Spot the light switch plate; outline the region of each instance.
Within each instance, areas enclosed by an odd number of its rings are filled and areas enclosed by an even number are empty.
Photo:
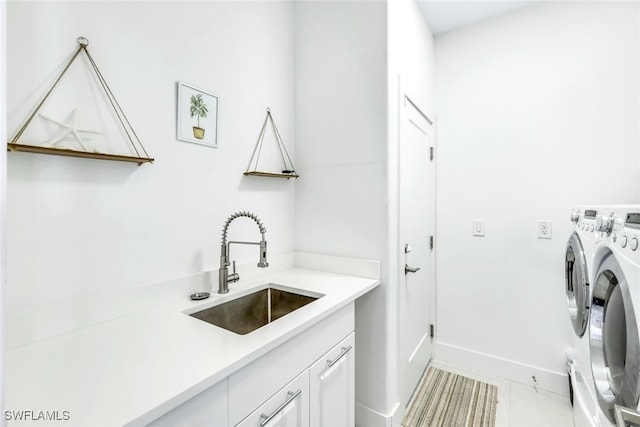
[[[485,236],[485,221],[483,220],[472,220],[472,230],[473,236],[477,236],[480,237]]]

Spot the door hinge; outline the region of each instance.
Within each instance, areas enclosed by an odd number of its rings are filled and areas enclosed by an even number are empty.
[[[434,159],[434,148],[432,145],[429,149],[430,162],[431,161],[435,160]]]
[[[434,338],[435,336],[435,326],[434,324],[430,324],[429,327],[430,338]]]
[[[434,246],[434,236],[432,235],[430,236],[429,237],[429,244],[430,250],[433,250]]]

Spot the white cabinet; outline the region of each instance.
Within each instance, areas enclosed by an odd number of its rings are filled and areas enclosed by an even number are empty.
[[[241,422],[236,427],[309,427],[309,371],[305,371],[288,384],[257,409]]]
[[[346,337],[354,332],[354,305],[351,303],[300,333],[229,376],[228,381],[229,415],[229,425],[235,426],[298,375],[308,370],[313,365],[322,358]]]
[[[155,427],[179,425],[183,426],[290,427],[354,427],[355,340],[354,335],[355,314],[354,304],[351,303],[291,338],[242,368],[229,375],[226,379],[206,390],[148,425]]]
[[[318,359],[295,379],[284,387],[235,427],[347,427],[354,426],[355,422],[354,410],[355,406],[355,337],[353,332]]]
[[[354,426],[355,422],[355,337],[352,333],[321,358],[309,369],[310,377],[310,427]]]

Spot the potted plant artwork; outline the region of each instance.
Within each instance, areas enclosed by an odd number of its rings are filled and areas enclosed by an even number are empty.
[[[197,126],[193,126],[193,134],[195,138],[200,139],[204,139],[205,129],[200,127],[200,118],[207,118],[208,108],[201,94],[197,94],[195,95],[191,95],[190,100],[190,114],[191,118],[196,117],[197,119]]]
[[[218,138],[217,139],[219,99],[218,96],[214,94],[181,81],[177,81],[177,104],[176,137],[178,140],[202,145],[217,148]]]

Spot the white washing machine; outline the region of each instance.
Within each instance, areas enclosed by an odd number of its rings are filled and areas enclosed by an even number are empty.
[[[567,243],[565,257],[565,289],[570,320],[575,334],[572,344],[572,351],[567,355],[571,362],[568,367],[570,386],[570,394],[573,406],[574,425],[578,427],[597,426],[597,406],[593,378],[591,373],[589,335],[587,331],[590,317],[592,283],[595,273],[595,255],[597,246],[605,234],[596,230],[596,221],[600,207],[590,206],[573,209],[571,219],[576,225]]]
[[[612,426],[616,424],[616,412],[619,418],[618,425],[625,426],[636,417],[640,395],[640,345],[638,320],[640,315],[637,311],[640,306],[640,205],[605,207],[598,212],[595,229],[603,238],[596,243],[594,262],[594,271],[591,293],[590,314],[588,328],[590,363],[594,394],[597,402],[596,413],[596,425],[605,426]]]

